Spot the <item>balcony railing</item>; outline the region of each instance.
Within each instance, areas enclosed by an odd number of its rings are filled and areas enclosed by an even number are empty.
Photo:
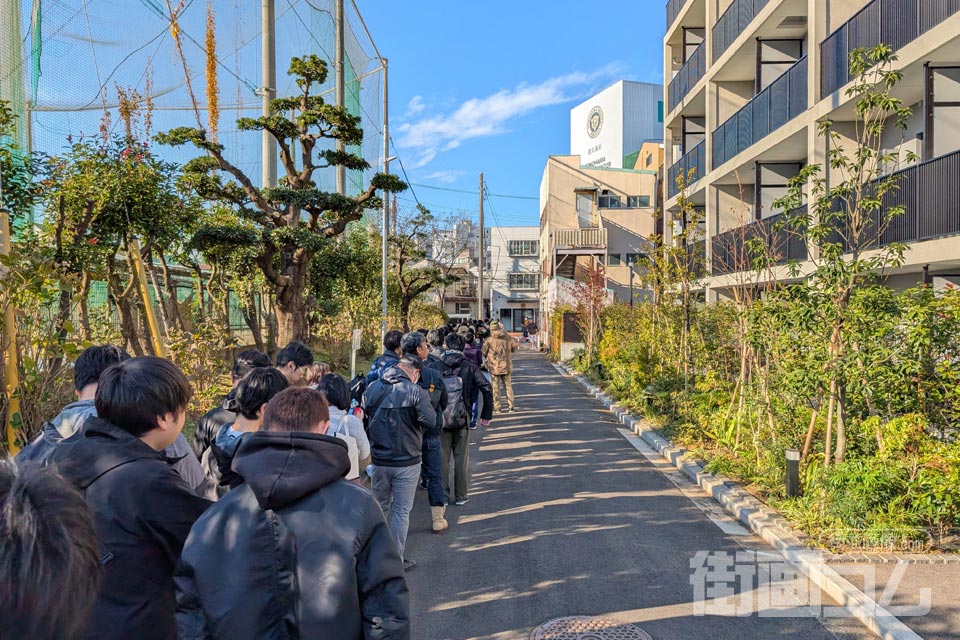
[[[807,247],[804,238],[785,223],[784,214],[781,213],[717,235],[712,240],[712,275],[721,275],[740,272],[750,272],[761,266],[767,257],[774,264],[783,264],[790,261],[803,261],[807,259]],[[761,240],[766,256],[755,254],[756,244],[753,240]],[[792,212],[789,216],[806,215],[806,206]]]
[[[888,45],[895,51],[916,39],[960,10],[960,0],[873,0],[828,37],[820,44],[821,56],[821,99],[831,94],[850,82],[849,67],[850,53],[859,48],[871,48],[881,43]]]
[[[706,48],[705,43],[701,43],[680,69],[668,85],[668,95],[669,101],[668,112],[672,112],[689,92],[705,74],[706,68]]]
[[[668,0],[666,7],[666,25],[668,29],[671,26],[677,18],[684,7],[689,0]]]
[[[807,59],[805,55],[762,91],[756,95],[742,108],[716,129],[713,133],[713,161],[712,168],[716,168],[778,129],[807,109]]]
[[[716,62],[740,34],[744,32],[752,21],[767,4],[770,0],[734,0],[717,21],[713,28],[713,61]]]
[[[668,169],[668,183],[667,188],[668,198],[672,198],[679,193],[678,178],[682,177],[684,184],[688,185],[703,177],[706,172],[706,154],[705,141],[702,141],[687,153],[676,163]]]
[[[699,240],[686,245],[687,269],[694,278],[702,278],[706,273],[706,240]]]
[[[580,229],[559,229],[554,232],[554,245],[555,249],[566,249],[570,250],[581,249],[605,249],[607,245],[607,229],[603,228],[584,228]]]

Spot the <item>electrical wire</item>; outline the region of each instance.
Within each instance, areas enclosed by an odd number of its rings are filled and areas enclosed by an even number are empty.
[[[418,183],[415,186],[427,189],[452,192],[458,193],[475,194],[475,191],[445,187],[441,187],[433,185],[429,185]],[[487,193],[491,197],[539,201],[539,197],[501,194]]]

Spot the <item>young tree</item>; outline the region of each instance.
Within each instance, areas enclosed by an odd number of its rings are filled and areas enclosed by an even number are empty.
[[[826,417],[825,466],[843,461],[846,451],[845,397],[847,390],[847,372],[857,366],[856,346],[848,334],[851,299],[856,290],[883,274],[885,270],[902,262],[905,246],[897,243],[881,248],[880,239],[893,220],[904,212],[904,206],[884,206],[884,198],[898,189],[898,177],[892,174],[903,160],[912,164],[918,157],[910,152],[903,159],[898,151],[885,152],[884,133],[892,126],[905,131],[911,110],[890,94],[903,75],[891,67],[897,58],[889,46],[881,44],[869,50],[857,49],[850,54],[850,76],[856,79],[846,94],[855,98],[852,148],[847,144],[833,120],[819,121],[819,133],[829,141],[828,162],[831,175],[828,181],[820,164],[807,165],[791,180],[787,195],[775,204],[787,211],[798,210],[805,201],[809,203],[809,212],[793,216],[790,224],[816,248],[812,257],[816,269],[809,279],[811,309],[819,318],[828,343]]]
[[[573,289],[574,307],[576,314],[576,322],[584,341],[585,363],[588,369],[592,366],[597,348],[598,340],[601,334],[603,312],[610,302],[610,296],[606,286],[606,280],[603,266],[598,264],[589,268],[586,279],[576,283]]]
[[[388,238],[394,278],[399,300],[399,311],[404,331],[410,331],[410,313],[413,302],[426,292],[435,288],[440,288],[456,282],[458,278],[450,274],[443,264],[428,259],[428,246],[435,233],[435,217],[423,205],[418,205],[416,215],[400,223],[398,233]]]
[[[160,142],[176,146],[189,143],[206,153],[184,166],[185,178],[202,198],[232,207],[241,218],[252,226],[202,230],[204,241],[238,248],[255,247],[257,265],[274,290],[279,326],[278,342],[308,338],[309,331],[305,295],[312,260],[327,239],[342,234],[350,222],[360,220],[364,211],[380,208],[383,200],[375,193],[403,191],[407,186],[394,175],[377,174],[364,192],[354,196],[325,192],[318,188],[315,178],[316,171],[341,166],[354,170],[367,170],[370,165],[362,158],[349,152],[317,148],[326,141],[340,141],[347,145],[360,145],[363,137],[359,118],[351,115],[346,108],[327,104],[321,96],[313,94],[315,87],[325,82],[328,71],[326,63],[315,55],[292,59],[288,73],[296,78],[300,95],[271,100],[272,116],[256,118],[242,118],[237,121],[238,129],[248,131],[266,131],[277,143],[284,175],[277,187],[257,187],[247,174],[224,157],[224,146],[208,138],[206,131],[198,128],[177,128],[156,137]]]

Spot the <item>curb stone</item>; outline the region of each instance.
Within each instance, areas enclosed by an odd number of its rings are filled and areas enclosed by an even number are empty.
[[[783,516],[761,502],[732,481],[705,471],[702,461],[685,458],[687,452],[658,435],[645,420],[622,411],[617,418],[648,444],[705,491],[728,512],[783,555],[783,557],[837,602],[868,629],[885,640],[923,640],[920,636],[827,565],[826,559],[833,555],[806,548]],[[615,401],[564,363],[553,363],[558,372],[572,377],[611,411]],[[850,559],[845,562],[859,562],[864,557],[846,554]],[[883,556],[891,558],[886,562],[898,562],[894,556]]]

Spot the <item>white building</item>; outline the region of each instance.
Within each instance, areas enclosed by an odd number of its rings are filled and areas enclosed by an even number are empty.
[[[570,110],[570,156],[580,156],[583,166],[603,168],[634,168],[636,155],[645,141],[663,139],[663,85],[657,84],[619,81]]]
[[[507,331],[520,331],[524,322],[529,319],[540,325],[540,281],[539,246],[540,230],[539,226],[519,227],[504,226],[488,228],[489,249],[487,253],[490,263],[484,288],[492,310],[492,317],[499,318]]]

